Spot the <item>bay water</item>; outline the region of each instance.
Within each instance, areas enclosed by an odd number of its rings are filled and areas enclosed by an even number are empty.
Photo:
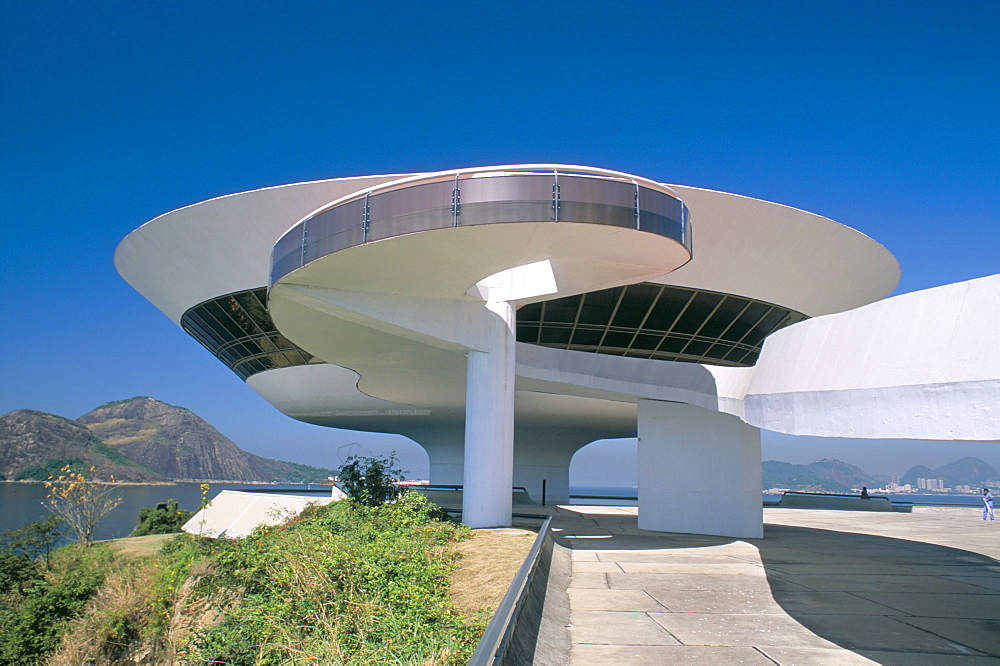
[[[194,482],[150,485],[119,485],[114,491],[123,498],[121,504],[100,523],[94,537],[99,540],[125,537],[135,528],[140,509],[154,506],[169,499],[175,500],[181,509],[196,511],[202,500],[201,483]],[[0,482],[0,531],[19,528],[29,523],[47,518],[49,513],[42,503],[46,495],[46,488],[40,483]],[[571,487],[573,504],[636,506],[635,499],[597,499],[592,496],[636,498],[637,492],[635,487]],[[209,500],[223,490],[237,490],[255,492],[284,492],[321,495],[329,494],[330,486],[317,484],[275,484],[209,483]],[[917,494],[888,494],[890,500],[924,505],[982,507],[982,499],[974,495]],[[777,495],[762,495],[765,502],[779,500]]]

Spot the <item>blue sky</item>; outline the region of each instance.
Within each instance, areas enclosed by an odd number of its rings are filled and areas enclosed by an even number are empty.
[[[252,452],[333,466],[338,446],[355,442],[406,449],[404,440],[325,430],[294,422],[277,412],[118,277],[112,263],[114,247],[129,231],[163,212],[217,195],[308,179],[522,162],[557,162],[603,166],[669,182],[730,191],[811,210],[858,229],[889,247],[902,264],[901,293],[1000,272],[1000,4],[993,0],[952,2],[817,2],[578,3],[78,2],[0,1],[0,262],[6,353],[0,357],[0,413],[27,407],[76,418],[102,402],[143,394],[188,407]],[[884,473],[975,454],[1000,468],[1000,446],[964,444],[907,446],[897,442],[834,443],[765,436],[765,455],[801,463],[829,455]]]

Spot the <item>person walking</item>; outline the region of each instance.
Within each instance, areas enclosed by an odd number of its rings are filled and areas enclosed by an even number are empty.
[[[982,519],[987,521],[987,515],[989,520],[995,520],[994,507],[993,501],[994,499],[988,488],[983,488],[983,496],[984,506]]]

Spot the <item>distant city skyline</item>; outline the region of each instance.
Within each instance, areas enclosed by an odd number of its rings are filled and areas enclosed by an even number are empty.
[[[397,436],[329,430],[293,421],[278,412],[122,280],[111,263],[115,246],[133,228],[169,210],[228,193],[310,179],[545,161],[604,166],[668,182],[733,192],[815,212],[852,227],[884,244],[901,262],[900,294],[1000,272],[1000,134],[997,130],[1000,3],[969,0],[941,10],[940,3],[795,3],[606,3],[485,5],[468,12],[445,6],[371,2],[363,5],[174,2],[95,5],[58,1],[47,3],[4,3],[0,8],[0,218],[0,262],[8,352],[0,360],[0,414],[25,407],[76,418],[104,402],[143,395],[190,408],[251,453],[332,468],[350,443],[420,461],[417,445]],[[797,438],[763,433],[763,458],[805,463],[833,457],[878,474],[903,473],[915,463],[934,467],[971,454],[1000,469],[998,445]],[[586,451],[574,474],[634,474],[623,444],[605,444]]]

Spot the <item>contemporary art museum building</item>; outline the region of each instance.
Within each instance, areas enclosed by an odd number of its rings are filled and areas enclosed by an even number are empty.
[[[1000,429],[1000,275],[892,297],[900,269],[890,251],[862,233],[814,213],[733,194],[656,182],[639,176],[590,167],[535,164],[336,179],[287,185],[216,198],[159,216],[125,237],[114,258],[120,275],[267,400],[291,418],[323,426],[406,435],[428,451],[431,483],[464,485],[463,520],[474,527],[510,524],[512,486],[522,486],[537,499],[544,479],[549,500],[568,501],[570,459],[584,445],[601,438],[638,437],[639,526],[646,529],[743,537],[762,536],[760,428],[792,434],[882,439],[999,440]]]

